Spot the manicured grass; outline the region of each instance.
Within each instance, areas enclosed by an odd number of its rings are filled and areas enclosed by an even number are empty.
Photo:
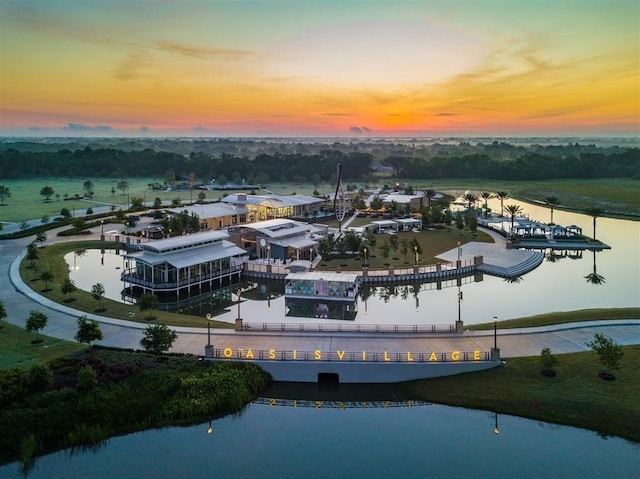
[[[419,189],[430,189],[461,194],[466,191],[481,192],[507,191],[511,196],[526,200],[539,200],[547,196],[556,196],[562,200],[561,208],[582,208],[598,205],[609,212],[640,216],[640,196],[636,194],[640,184],[639,180],[615,178],[597,179],[576,179],[533,181],[505,181],[470,178],[472,179],[418,180],[407,181]],[[33,178],[17,180],[9,179],[2,180],[1,184],[10,188],[12,196],[5,201],[5,207],[0,207],[0,221],[19,222],[48,215],[52,218],[58,215],[63,208],[79,210],[104,204],[114,205],[118,209],[125,209],[128,201],[127,195],[118,190],[112,196],[110,188],[115,187],[120,179],[108,178]],[[167,203],[179,197],[183,203],[197,200],[198,190],[164,191],[151,191],[147,184],[155,182],[164,183],[160,178],[123,178],[130,183],[129,198],[136,197],[145,198],[149,203],[158,197]],[[267,187],[269,191],[279,194],[296,194],[312,195],[314,190],[323,193],[322,185],[283,183],[270,183]],[[96,187],[94,200],[62,200],[65,193],[72,197],[76,194],[83,195],[83,184],[86,179],[91,179]],[[43,186],[51,186],[60,197],[53,196],[51,202],[45,203],[39,193]],[[369,182],[369,188],[380,187],[385,183],[391,184],[403,180],[395,178],[377,178],[375,182]],[[225,195],[225,191],[206,191],[206,200],[211,201],[220,199]],[[326,183],[323,194],[332,196],[336,186]],[[364,183],[357,186],[364,187]]]
[[[493,243],[493,239],[486,233],[479,231],[472,233],[467,229],[459,230],[454,227],[448,228],[423,231],[419,233],[407,232],[396,233],[398,240],[406,239],[411,242],[415,237],[423,250],[419,257],[419,266],[430,265],[444,262],[436,258],[436,256],[457,247],[459,241],[464,249],[464,244],[472,241]],[[384,258],[381,253],[381,245],[389,242],[390,234],[376,234],[376,247],[367,254],[367,265],[370,269],[381,268],[387,268],[391,265],[397,268],[411,268],[415,262],[415,256],[414,252],[410,247],[405,256],[399,249],[394,252],[391,248],[389,257]],[[354,258],[323,260],[317,265],[316,270],[332,270],[336,269],[353,270],[360,270],[364,264],[364,257],[359,256]]]
[[[551,378],[542,375],[538,357],[508,359],[503,366],[490,370],[469,374],[409,382],[398,386],[405,392],[424,400],[442,404],[494,411],[554,423],[590,429],[606,436],[614,435],[640,443],[640,382],[638,378],[638,367],[640,363],[640,345],[624,347],[624,356],[620,364],[620,370],[615,372],[616,381],[604,381],[597,374],[602,368],[594,352],[557,355],[558,364],[554,369],[558,374]]]
[[[468,190],[478,194],[483,191],[493,192],[502,191],[508,192],[510,197],[530,201],[540,201],[547,196],[555,196],[561,199],[562,204],[558,209],[572,209],[583,210],[588,207],[597,206],[609,213],[613,213],[617,215],[629,215],[636,218],[640,217],[640,196],[637,192],[640,187],[640,180],[624,178],[599,178],[597,179],[574,179],[531,181],[505,181],[478,179],[455,179],[437,180],[429,183],[428,187],[439,191],[450,192],[460,195]],[[418,188],[427,188],[426,184],[418,183]]]
[[[105,311],[96,311],[102,306],[91,295],[89,291],[78,290],[71,294],[72,302],[67,304],[68,296],[61,292],[60,286],[68,276],[68,266],[64,259],[65,254],[77,250],[103,247],[107,249],[122,246],[114,242],[86,241],[59,243],[37,249],[41,255],[35,263],[38,268],[37,272],[29,268],[30,261],[24,258],[20,267],[20,273],[24,282],[40,294],[54,301],[84,312],[100,314],[108,317],[143,323],[150,323],[146,318],[150,316],[148,312],[142,313],[136,305],[125,304],[107,299],[103,300]],[[203,318],[158,310],[153,310],[152,315],[156,318],[151,324],[164,324],[176,326],[205,327],[207,322]],[[52,271],[55,280],[49,282],[46,291],[44,281],[37,279],[41,271]],[[212,326],[219,328],[233,328],[234,326],[227,323],[212,320]]]
[[[504,320],[498,321],[497,326],[500,329],[534,327],[583,321],[626,319],[640,319],[640,308],[634,307],[627,308],[591,309],[561,312],[555,312],[514,319]],[[471,325],[465,328],[469,330],[489,330],[494,328],[493,322]]]
[[[43,364],[57,358],[87,348],[85,344],[72,342],[50,337],[40,334],[39,338],[44,341],[35,345],[30,342],[36,338],[35,333],[29,333],[24,329],[9,323],[0,320],[0,369],[4,369],[17,368],[25,370],[36,364]]]

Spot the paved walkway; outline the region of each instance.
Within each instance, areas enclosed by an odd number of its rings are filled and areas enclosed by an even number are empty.
[[[431,351],[441,352],[482,350],[487,352],[493,345],[493,331],[469,332],[462,334],[430,334],[377,333],[303,333],[297,334],[273,332],[238,332],[220,329],[212,331],[212,342],[216,348],[293,351],[340,350],[357,352],[362,351],[378,352]],[[503,358],[538,355],[543,347],[549,347],[556,354],[589,350],[585,343],[591,339],[595,331],[601,331],[623,345],[640,344],[640,319],[630,320],[586,322],[540,328],[498,330],[498,344]],[[7,321],[23,328],[31,309],[43,310],[49,317],[47,326],[42,332],[47,335],[62,339],[73,340],[76,330],[76,318],[84,313],[72,309],[64,305],[52,302],[29,288],[19,276],[19,263],[31,238],[0,242],[0,267],[4,274],[0,275],[0,298],[4,303],[8,314]],[[100,322],[104,337],[102,344],[125,348],[138,348],[146,325],[90,314],[86,315]],[[203,355],[207,337],[207,328],[192,328],[174,327],[179,335],[171,351]],[[54,229],[48,233],[50,238],[56,238]],[[92,235],[97,239],[99,230]]]

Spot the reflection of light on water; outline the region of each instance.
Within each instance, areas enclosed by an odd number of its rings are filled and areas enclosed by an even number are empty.
[[[521,281],[511,282],[487,275],[482,276],[481,281],[464,283],[464,324],[482,323],[495,315],[507,319],[559,310],[573,310],[589,308],[640,306],[640,277],[628,265],[640,263],[639,238],[637,222],[598,218],[598,237],[611,246],[611,250],[597,253],[597,274],[607,279],[596,286],[585,281],[585,275],[593,270],[593,255],[564,259],[561,252],[557,253],[554,261],[549,258],[533,271],[523,276]],[[364,324],[453,324],[457,316],[457,288],[444,286],[438,290],[433,282],[421,285],[412,298],[412,290],[405,301],[399,294],[389,295],[387,290],[368,295],[366,299],[358,297],[360,311],[353,322]],[[79,288],[89,291],[94,283],[104,283],[107,298],[121,302],[120,269],[123,265],[123,259],[112,250],[105,251],[103,268],[99,250],[88,250],[81,256],[65,256],[67,264],[77,266],[69,274]],[[243,319],[248,322],[323,322],[314,318],[286,317],[284,299],[281,295],[263,294],[262,298],[243,297],[242,310]],[[587,232],[591,229],[592,217],[556,210],[553,217],[558,223],[579,225]],[[546,209],[509,200],[520,205],[533,218],[545,218],[549,215]],[[232,324],[236,318],[236,311],[228,310],[215,318]],[[489,204],[496,204],[499,210],[499,200],[490,200]],[[269,286],[259,290],[269,294]]]

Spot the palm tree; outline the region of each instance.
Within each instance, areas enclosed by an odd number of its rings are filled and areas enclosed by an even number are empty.
[[[488,208],[487,203],[489,198],[490,200],[493,196],[492,193],[488,192],[482,192],[480,195],[480,197],[484,199],[484,209],[487,210]]]
[[[522,211],[521,207],[517,205],[508,205],[504,208],[509,215],[511,219],[511,224],[510,235],[513,239],[514,233],[514,220],[516,216],[517,215],[521,213]]]
[[[545,197],[543,201],[546,205],[550,207],[551,211],[551,219],[550,224],[552,225],[554,224],[553,220],[553,216],[554,208],[558,207],[561,204],[559,198],[558,198],[554,196],[548,196],[550,197]]]
[[[471,209],[478,199],[478,198],[475,194],[468,192],[461,197],[468,203],[468,208]]]
[[[593,238],[595,241],[596,237],[596,219],[601,216],[604,212],[605,211],[600,208],[596,207],[585,208],[585,212],[589,215],[593,217]]]
[[[587,282],[595,285],[599,285],[605,283],[605,278],[601,275],[597,273],[596,260],[596,252],[597,251],[593,250],[593,272],[589,274],[584,277],[587,281]]]
[[[500,192],[496,192],[495,196],[500,199],[501,208],[500,211],[500,216],[502,216],[504,212],[504,207],[503,203],[506,198],[508,197],[508,193],[504,191],[498,191]]]
[[[427,208],[431,208],[431,200],[435,197],[436,193],[436,191],[431,189],[426,189],[425,191],[424,189],[424,194],[427,200]]]

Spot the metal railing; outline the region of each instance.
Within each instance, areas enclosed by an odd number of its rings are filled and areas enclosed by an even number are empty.
[[[373,324],[359,324],[349,323],[345,324],[323,323],[261,323],[249,322],[243,321],[243,331],[269,331],[312,332],[338,332],[379,333],[456,333],[456,325],[450,324],[397,325]]]

